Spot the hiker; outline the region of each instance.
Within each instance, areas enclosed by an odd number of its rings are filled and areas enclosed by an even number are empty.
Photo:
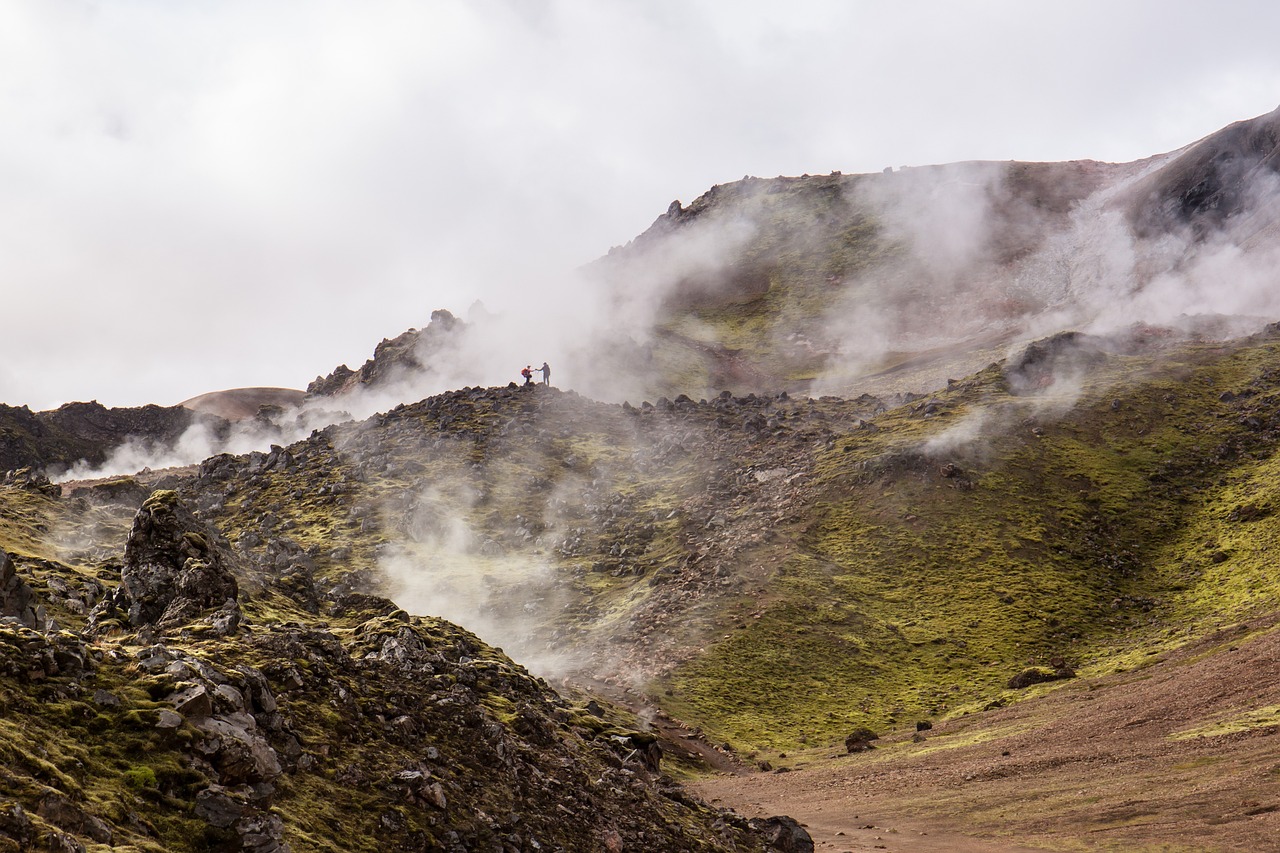
[[[524,379],[524,385],[529,386],[533,384],[531,366],[526,364],[526,367],[520,371],[521,374]]]
[[[542,376],[543,384],[549,386],[550,366],[545,360],[540,369]]]

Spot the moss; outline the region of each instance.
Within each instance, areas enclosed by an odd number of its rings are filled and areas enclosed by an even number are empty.
[[[155,772],[148,766],[137,766],[125,771],[122,777],[124,784],[130,788],[137,789],[149,788],[154,789],[159,786]]]
[[[1240,712],[1230,716],[1208,721],[1201,725],[1169,734],[1170,740],[1186,740],[1204,737],[1213,737],[1257,730],[1268,729],[1280,730],[1280,705],[1271,705]]]

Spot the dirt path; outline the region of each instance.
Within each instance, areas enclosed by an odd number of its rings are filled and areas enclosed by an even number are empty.
[[[919,743],[904,731],[886,736],[875,751],[847,756],[840,750],[810,751],[791,772],[715,776],[690,786],[704,798],[749,816],[788,814],[807,826],[819,851],[891,850],[906,853],[1005,853],[1057,849],[1207,853],[1211,851],[1280,851],[1280,633],[1274,615],[1215,635],[1132,672],[1069,683],[1034,700],[940,724]]]

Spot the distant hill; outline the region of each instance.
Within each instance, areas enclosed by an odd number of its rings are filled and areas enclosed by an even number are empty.
[[[282,410],[298,407],[305,399],[306,393],[292,389],[255,387],[234,389],[203,394],[181,402],[179,406],[198,413],[212,415],[230,422],[236,422],[253,418],[259,415],[265,407],[269,410]]]
[[[28,467],[43,471],[69,467],[82,461],[94,466],[102,464],[113,449],[129,439],[162,447],[172,445],[194,422],[204,423],[214,432],[226,428],[226,421],[213,415],[198,413],[182,406],[164,407],[153,405],[130,408],[107,408],[94,401],[86,403],[68,403],[52,411],[32,412],[27,408],[0,404],[0,472]]]

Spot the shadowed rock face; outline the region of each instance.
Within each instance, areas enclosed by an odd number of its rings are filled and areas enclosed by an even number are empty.
[[[6,440],[0,443],[0,471],[30,467],[40,470],[68,467],[82,460],[94,466],[101,465],[113,449],[130,439],[157,445],[171,445],[196,421],[207,424],[216,435],[227,429],[227,422],[220,418],[196,413],[180,406],[164,407],[153,405],[130,408],[107,408],[96,402],[71,402],[51,411],[33,412],[26,408],[0,404],[0,432],[4,432]]]
[[[1138,185],[1132,193],[1129,210],[1135,231],[1145,237],[1154,236],[1172,227],[1189,226],[1201,237],[1251,209],[1259,199],[1260,191],[1273,186],[1280,169],[1280,108],[1271,113],[1249,120],[1234,123],[1191,146],[1182,155]]]
[[[237,582],[230,569],[231,556],[215,544],[214,535],[181,501],[175,492],[163,490],[152,494],[138,511],[126,546],[120,591],[114,604],[127,610],[129,622],[136,626],[155,624],[163,626],[184,621],[201,612],[235,600],[238,592]]]
[[[13,562],[6,551],[0,548],[0,616],[16,618],[25,627],[36,629],[43,628],[46,621],[45,610],[37,595],[25,581],[17,575]]]

